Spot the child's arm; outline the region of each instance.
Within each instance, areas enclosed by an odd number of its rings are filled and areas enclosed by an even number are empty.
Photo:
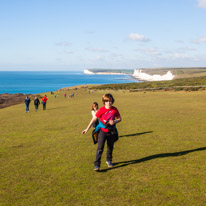
[[[89,129],[90,129],[92,125],[97,119],[98,119],[95,115],[90,122],[87,128],[86,129],[82,131],[82,135],[83,134],[87,133]]]

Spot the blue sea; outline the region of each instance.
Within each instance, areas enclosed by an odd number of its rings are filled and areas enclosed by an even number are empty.
[[[75,86],[79,85],[96,84],[105,84],[122,83],[126,83],[137,82],[135,79],[128,75],[87,75],[80,71],[78,72],[69,71],[55,72],[37,72],[29,71],[31,72],[25,71],[0,71],[0,94],[7,93],[13,94],[15,93],[32,94],[36,94],[46,92],[55,91],[61,88]]]

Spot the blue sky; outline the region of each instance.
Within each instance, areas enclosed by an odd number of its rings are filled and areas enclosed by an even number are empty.
[[[8,71],[13,70],[59,71],[66,70],[82,70],[86,68],[98,68],[127,69],[144,68],[167,67],[206,67],[206,0],[17,0],[1,0],[0,5],[0,70]]]

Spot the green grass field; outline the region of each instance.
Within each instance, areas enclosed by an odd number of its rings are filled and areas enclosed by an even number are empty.
[[[0,206],[39,206],[46,205],[50,206],[109,205],[127,206],[136,205],[157,206],[161,205],[165,206],[201,206],[206,205],[206,166],[205,162],[206,152],[205,126],[206,122],[206,91],[190,92],[181,92],[167,91],[130,93],[126,91],[118,91],[98,90],[89,95],[88,90],[78,88],[73,99],[65,99],[61,91],[56,99],[48,93],[47,110],[43,112],[41,104],[39,111],[35,113],[33,101],[30,106],[30,113],[26,114],[24,103],[0,110]],[[90,108],[93,101],[97,101],[101,105],[101,96],[107,92],[111,92],[115,99],[114,105],[119,109],[123,121],[117,125],[120,137],[118,142],[116,142],[113,156],[114,168],[107,168],[105,161],[105,150],[102,158],[101,171],[97,172],[93,171],[93,161],[95,160],[96,146],[92,143],[91,130],[86,135],[81,135],[81,131],[86,128],[91,118]]]

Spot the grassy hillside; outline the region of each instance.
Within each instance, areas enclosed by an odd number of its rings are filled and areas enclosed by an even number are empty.
[[[38,112],[34,112],[33,101],[31,105],[30,113],[26,114],[24,104],[17,105],[0,110],[0,205],[4,206],[47,205],[51,206],[62,205],[96,205],[145,205],[149,206],[158,205],[175,205],[182,206],[205,205],[206,199],[206,168],[205,159],[206,151],[205,128],[206,122],[205,91],[197,92],[145,92],[132,93],[125,91],[119,91],[99,90],[89,95],[88,89],[79,89],[72,91],[76,96],[72,99],[67,99],[63,97],[64,92],[59,92],[57,98],[48,94],[48,101],[47,110],[43,111],[41,106]],[[101,172],[93,172],[93,164],[97,146],[92,144],[91,130],[85,135],[81,135],[81,131],[85,128],[91,118],[90,107],[93,101],[97,101],[101,106],[101,97],[106,92],[110,92],[114,95],[115,103],[121,113],[123,121],[118,126],[120,140],[115,144],[114,155],[114,168],[107,168],[105,161],[105,150],[102,159]]]

